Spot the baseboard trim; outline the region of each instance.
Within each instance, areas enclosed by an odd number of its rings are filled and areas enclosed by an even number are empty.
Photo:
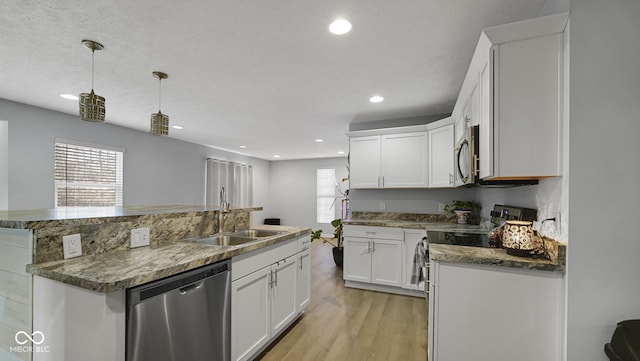
[[[361,289],[373,291],[390,293],[423,298],[425,298],[425,294],[424,291],[412,290],[390,286],[380,285],[347,280],[345,280],[344,283],[345,287]]]

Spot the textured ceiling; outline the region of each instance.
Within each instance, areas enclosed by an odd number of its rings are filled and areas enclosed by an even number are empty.
[[[91,52],[80,44],[83,38],[102,42],[106,49],[95,54],[95,91],[106,98],[106,122],[143,131],[149,131],[149,115],[158,109],[158,81],[150,74],[156,70],[168,73],[170,77],[162,83],[162,111],[170,116],[171,125],[184,125],[184,130],[170,129],[170,137],[272,160],[275,153],[286,159],[334,157],[339,150],[348,151],[348,123],[451,112],[481,30],[485,27],[535,17],[544,0],[357,0],[347,1],[325,0],[193,0],[188,2],[173,0],[114,1],[100,0],[58,0],[54,1],[2,0],[0,9],[0,98],[77,115],[77,101],[62,100],[58,94],[88,92],[91,87]],[[345,17],[353,23],[353,30],[343,37],[328,33],[328,24],[337,17]],[[384,95],[385,102],[372,104],[368,100],[374,94]]]

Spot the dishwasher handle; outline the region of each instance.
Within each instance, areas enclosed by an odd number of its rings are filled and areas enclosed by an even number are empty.
[[[179,289],[179,294],[181,295],[185,295],[191,292],[200,288],[201,288],[204,283],[204,281],[199,281],[201,282],[194,283],[187,286],[183,287]]]

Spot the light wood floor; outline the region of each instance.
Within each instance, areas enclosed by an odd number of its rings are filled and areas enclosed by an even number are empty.
[[[331,246],[317,241],[312,244],[311,284],[311,301],[304,316],[295,324],[269,349],[257,358],[264,361],[299,360],[381,360],[387,361],[418,360],[423,361],[427,359],[427,305],[424,298],[395,295],[377,292],[345,288],[342,279],[342,270],[336,267],[332,257]]]

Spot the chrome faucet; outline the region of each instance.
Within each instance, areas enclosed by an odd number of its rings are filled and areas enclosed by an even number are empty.
[[[220,196],[220,210],[225,212],[229,210],[229,204],[227,201],[226,191],[224,187],[221,187],[220,193],[219,198]]]

